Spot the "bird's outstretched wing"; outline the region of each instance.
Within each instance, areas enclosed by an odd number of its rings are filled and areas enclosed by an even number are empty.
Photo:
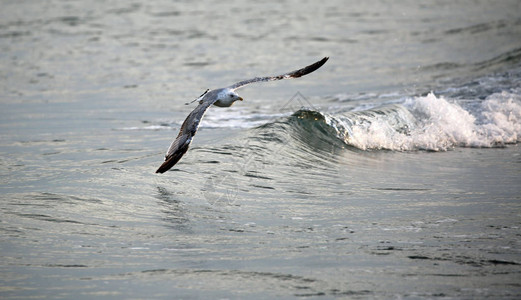
[[[199,124],[206,111],[215,101],[200,101],[200,103],[187,117],[183,123],[177,137],[171,144],[167,151],[165,158],[165,162],[156,170],[156,173],[163,173],[167,171],[175,165],[187,151],[194,135],[196,134]]]
[[[312,72],[316,70],[326,63],[325,62],[330,58],[329,57],[324,57],[323,59],[310,65],[300,69],[280,75],[276,76],[261,77],[257,77],[250,79],[241,81],[234,84],[227,88],[234,90],[240,88],[244,86],[252,83],[259,82],[272,81],[285,79],[296,78],[303,76]]]

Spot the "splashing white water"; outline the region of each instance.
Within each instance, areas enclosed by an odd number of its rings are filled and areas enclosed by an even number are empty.
[[[489,97],[483,104],[483,108],[485,109],[482,114],[485,119],[485,123],[481,127],[483,134],[490,138],[489,139],[488,143],[516,143],[521,141],[521,96],[519,95],[502,92],[504,93],[492,95],[494,97]]]
[[[474,101],[475,105],[465,109],[456,102],[435,95],[431,93],[426,96],[406,99],[402,105],[413,114],[415,121],[402,113],[399,117],[403,124],[397,127],[386,118],[375,118],[369,122],[358,123],[354,122],[342,122],[350,129],[345,142],[351,145],[364,150],[369,149],[385,149],[402,151],[419,150],[444,151],[454,147],[495,147],[510,143],[516,143],[521,141],[521,95],[503,92],[490,95],[485,101]],[[397,116],[391,116],[391,119],[396,120]],[[402,130],[405,125],[408,130]]]

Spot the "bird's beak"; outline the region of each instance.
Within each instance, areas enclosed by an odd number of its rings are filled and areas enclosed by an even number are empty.
[[[238,100],[243,101],[243,98],[241,97],[239,97]]]

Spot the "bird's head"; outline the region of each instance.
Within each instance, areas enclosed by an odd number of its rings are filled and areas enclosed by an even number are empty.
[[[227,107],[231,106],[234,102],[238,100],[242,101],[244,99],[243,98],[239,96],[236,92],[230,89],[225,89],[219,93],[217,97],[218,99],[214,104],[217,106],[223,107]]]

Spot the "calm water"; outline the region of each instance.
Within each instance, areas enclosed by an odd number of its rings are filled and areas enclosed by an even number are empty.
[[[511,299],[521,298],[521,89],[521,1],[454,1],[423,3],[416,1],[329,1],[325,3],[293,1],[247,4],[232,2],[186,2],[72,1],[55,0],[42,5],[41,1],[3,1],[0,13],[0,297],[9,299],[46,298],[84,299],[309,298],[451,299],[470,298]],[[183,105],[207,89],[220,87],[255,76],[274,75],[304,66],[325,56],[331,57],[323,68],[301,79],[252,85],[239,91],[245,100],[227,109],[213,107],[208,112],[190,150],[173,170],[160,176],[154,173],[183,120],[194,106]]]

